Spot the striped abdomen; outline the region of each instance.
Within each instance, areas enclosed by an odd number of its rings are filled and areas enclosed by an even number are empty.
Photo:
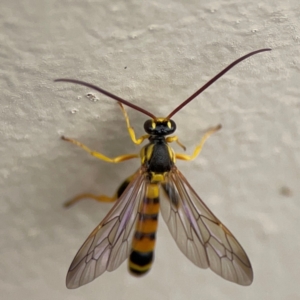
[[[132,251],[129,260],[129,271],[134,275],[139,276],[143,275],[149,271],[151,267],[154,257],[154,253],[156,233],[158,223],[159,203],[159,188],[158,184],[153,183],[149,183],[147,186],[145,196],[141,205],[139,217],[137,221],[135,234],[133,238],[132,247]]]

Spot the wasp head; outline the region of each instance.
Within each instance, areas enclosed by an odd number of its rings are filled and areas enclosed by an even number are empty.
[[[151,119],[147,120],[144,124],[144,128],[147,133],[151,135],[159,136],[163,136],[168,135],[174,133],[176,129],[176,125],[174,121],[170,119],[162,118],[158,118],[154,119]]]

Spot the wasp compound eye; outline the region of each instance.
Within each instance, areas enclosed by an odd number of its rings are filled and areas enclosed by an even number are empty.
[[[156,125],[154,121],[155,120],[150,119],[148,120],[146,120],[144,124],[144,129],[148,134],[152,134],[155,128],[155,124]]]

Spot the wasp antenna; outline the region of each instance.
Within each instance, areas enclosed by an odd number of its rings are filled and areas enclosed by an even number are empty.
[[[56,82],[67,82],[77,84],[88,87],[97,91],[115,100],[140,112],[146,115],[147,115],[153,119],[156,119],[156,117],[152,114],[144,109],[125,100],[113,94],[102,89],[101,88],[89,83],[83,81],[72,79],[67,79],[61,78],[63,79],[57,79],[53,81]]]
[[[267,48],[264,49],[262,49],[251,52],[246,55],[243,56],[233,62],[215,76],[210,80],[203,86],[187,99],[170,113],[167,117],[168,120],[186,105],[205,90],[212,84],[216,81],[232,68],[239,63],[244,60],[251,56],[252,56],[261,52],[270,51],[273,49]]]

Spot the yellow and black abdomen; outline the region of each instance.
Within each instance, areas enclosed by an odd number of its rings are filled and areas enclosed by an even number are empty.
[[[175,156],[173,150],[166,142],[164,137],[159,137],[151,136],[149,144],[143,147],[140,154],[143,166],[146,167],[148,175],[148,182],[146,186],[145,195],[139,209],[139,217],[137,221],[135,234],[133,238],[132,249],[129,260],[129,269],[132,274],[139,276],[145,274],[150,270],[154,257],[154,252],[157,228],[158,224],[159,202],[159,184],[164,181],[164,174],[170,171],[175,161]]]
[[[129,260],[129,269],[132,274],[138,276],[144,275],[146,273],[150,270],[154,257],[154,252],[156,236],[157,227],[158,223],[159,203],[159,187],[157,183],[151,183],[149,182],[146,188],[146,192],[139,211],[139,216],[137,221],[135,234],[133,238],[132,247],[132,251]]]

